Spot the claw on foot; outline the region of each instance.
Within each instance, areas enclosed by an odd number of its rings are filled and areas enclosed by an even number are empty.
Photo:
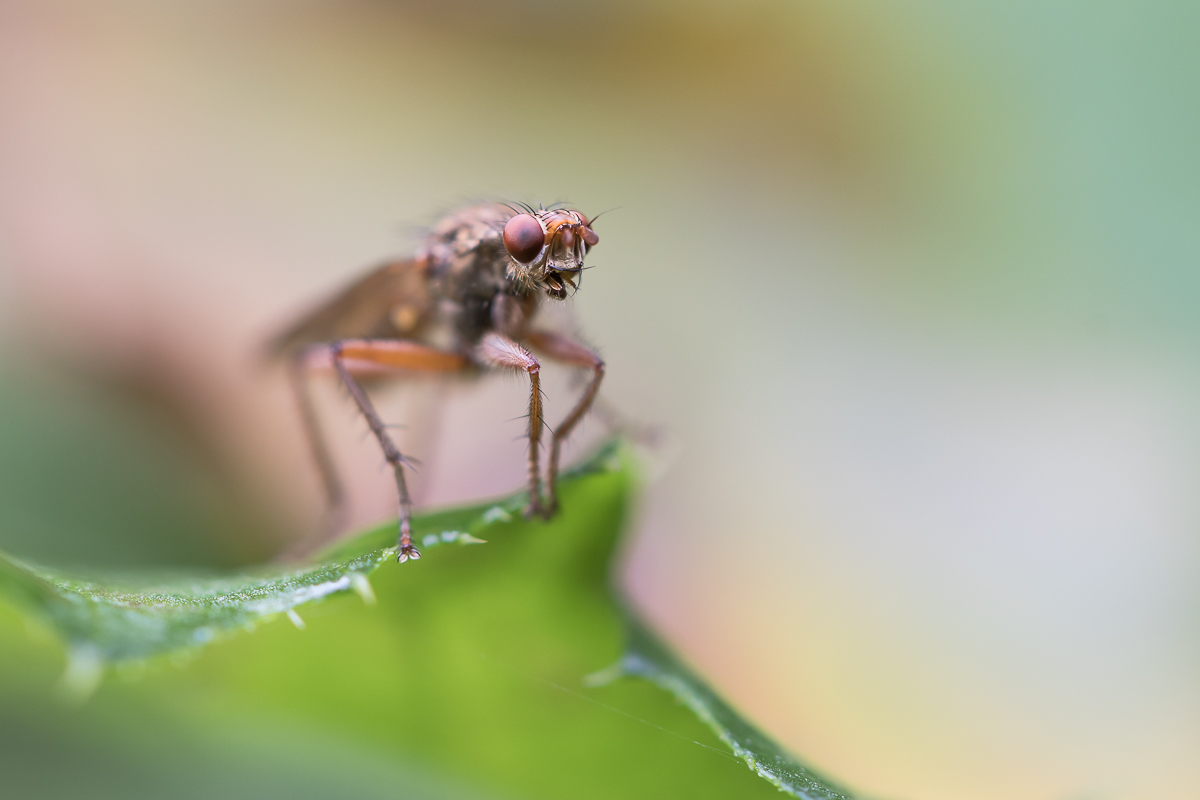
[[[397,558],[398,563],[403,563],[409,560],[418,560],[422,557],[420,552],[413,544],[406,544],[399,547]]]

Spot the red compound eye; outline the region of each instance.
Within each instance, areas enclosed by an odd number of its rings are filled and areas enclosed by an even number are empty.
[[[511,218],[505,225],[502,237],[504,245],[509,254],[518,262],[525,263],[533,261],[540,252],[545,242],[545,235],[541,225],[535,217],[529,214],[520,214]]]

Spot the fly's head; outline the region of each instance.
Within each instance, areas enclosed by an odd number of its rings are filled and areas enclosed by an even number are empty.
[[[508,220],[503,229],[503,243],[510,258],[508,274],[520,283],[529,284],[544,289],[549,297],[560,300],[566,297],[568,288],[575,289],[578,275],[582,271],[584,258],[589,250],[599,242],[587,216],[578,211],[565,209],[550,209],[519,213]]]

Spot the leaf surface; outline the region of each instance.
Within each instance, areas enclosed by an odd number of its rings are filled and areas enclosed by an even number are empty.
[[[425,557],[419,563],[394,564],[394,526],[372,530],[327,553],[312,566],[223,577],[160,576],[85,580],[0,555],[0,594],[22,617],[45,621],[69,653],[64,687],[79,695],[97,691],[81,712],[97,730],[108,730],[114,708],[153,708],[162,727],[179,731],[243,732],[285,723],[297,749],[328,754],[330,741],[352,752],[364,747],[372,764],[417,764],[419,771],[506,796],[604,798],[617,796],[766,797],[778,790],[814,800],[852,797],[796,760],[746,721],[677,659],[613,591],[608,569],[630,506],[636,471],[628,450],[614,441],[562,478],[562,512],[550,523],[520,519],[524,496],[421,516],[413,524]],[[99,681],[105,673],[137,676],[136,680]],[[0,624],[0,644],[16,635]],[[139,748],[133,743],[125,756],[136,763]]]

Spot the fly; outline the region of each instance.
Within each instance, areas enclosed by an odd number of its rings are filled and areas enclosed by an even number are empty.
[[[317,356],[329,359],[378,443],[394,474],[399,506],[398,562],[420,559],[411,537],[411,501],[404,473],[409,461],[395,444],[355,373],[367,370],[394,369],[444,373],[502,369],[525,372],[530,384],[528,411],[528,504],[524,514],[549,518],[557,511],[556,481],[562,444],[592,405],[606,368],[594,351],[562,335],[536,327],[532,322],[543,298],[560,301],[577,288],[585,256],[599,241],[591,220],[579,211],[563,208],[537,209],[489,203],[469,206],[447,216],[432,229],[423,246],[412,258],[384,263],[305,316],[270,342],[271,356],[286,361],[306,436],[331,509],[338,509],[346,496],[323,436],[307,384],[307,372]],[[544,480],[539,461],[544,421],[539,379],[541,364],[534,352],[553,361],[590,370],[593,375],[573,408],[552,432]]]

